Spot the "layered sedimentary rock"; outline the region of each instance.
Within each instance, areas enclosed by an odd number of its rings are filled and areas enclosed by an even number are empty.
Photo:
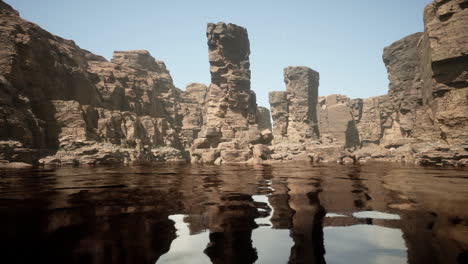
[[[409,36],[393,44],[384,50],[384,60],[388,70],[390,83],[389,96],[394,111],[391,115],[394,121],[392,126],[385,131],[393,130],[394,139],[400,138],[400,144],[389,144],[383,140],[388,147],[397,147],[396,151],[400,150],[400,145],[411,150],[418,162],[432,164],[462,164],[468,155],[467,151],[468,141],[468,58],[466,54],[468,43],[467,23],[468,19],[467,1],[450,0],[448,1],[435,1],[427,6],[424,12],[425,32]],[[397,96],[403,99],[398,100]]]
[[[180,109],[179,114],[182,119],[182,126],[180,135],[180,139],[182,143],[183,147],[187,149],[191,147],[195,139],[197,138],[203,124],[204,118],[204,109],[206,101],[206,96],[208,91],[208,87],[206,85],[197,83],[191,83],[186,87],[185,91],[182,91],[179,96],[180,100]]]
[[[277,126],[274,131],[274,135],[277,140],[286,139],[289,141],[302,141],[306,139],[318,138],[319,134],[317,123],[317,116],[316,109],[318,92],[319,78],[319,73],[309,68],[300,66],[301,67],[288,67],[284,69],[284,79],[286,86],[286,92],[270,92],[269,96],[273,120]]]
[[[357,120],[355,120],[351,106],[351,100],[345,96],[333,94],[325,97],[320,97],[318,101],[318,105],[317,109],[319,121],[319,128],[321,137],[325,142],[334,143],[348,147],[352,147],[359,146],[360,142],[358,131],[356,127]]]
[[[244,162],[253,158],[257,160],[268,159],[270,150],[263,144],[269,144],[272,139],[271,126],[268,109],[257,107],[255,94],[250,88],[249,41],[246,29],[232,24],[208,24],[207,32],[211,78],[210,87],[200,84],[189,84],[184,91],[176,88],[164,63],[155,59],[145,50],[115,51],[111,61],[81,49],[72,41],[55,36],[35,25],[20,18],[17,12],[1,1],[0,28],[2,49],[0,55],[0,138],[2,165],[8,161],[35,163],[42,157],[41,163],[74,164],[118,163],[136,161],[178,161],[191,159],[195,162]]]
[[[211,79],[211,83],[207,92],[204,113],[203,125],[198,138],[194,143],[191,153],[193,162],[244,162],[253,157],[252,146],[259,144],[268,144],[272,136],[260,133],[257,118],[257,109],[255,93],[250,88],[250,64],[249,59],[250,49],[247,29],[231,24],[220,23],[216,24],[208,24],[207,31]]]
[[[351,99],[342,95],[318,96],[319,73],[307,67],[288,67],[283,71],[287,91],[270,92],[269,97],[274,124],[272,128],[268,109],[257,106],[255,95],[250,86],[249,38],[246,29],[232,24],[208,24],[207,31],[211,85],[189,84],[184,91],[176,88],[164,63],[155,59],[145,50],[116,51],[111,61],[79,48],[73,41],[54,36],[38,26],[20,18],[18,12],[0,0],[0,144],[0,167],[26,167],[42,158],[41,163],[81,164],[116,163],[136,161],[175,161],[190,160],[195,163],[261,162],[268,159],[283,160],[336,160],[344,162],[371,159],[383,159],[414,161],[425,164],[468,164],[468,13],[466,0],[438,0],[428,5],[424,11],[425,30],[406,37],[384,48],[383,59],[390,81],[388,94],[364,99]]]
[[[384,49],[383,60],[387,69],[390,83],[388,94],[364,99],[351,99],[340,95],[333,95],[319,98],[317,110],[319,136],[318,141],[307,141],[308,135],[298,135],[304,144],[285,147],[283,142],[273,145],[275,152],[272,157],[276,159],[291,159],[290,155],[285,155],[284,151],[290,154],[300,154],[299,158],[343,160],[347,156],[353,160],[376,159],[414,161],[424,164],[456,164],[463,165],[468,163],[468,65],[467,49],[468,45],[468,6],[466,1],[460,0],[434,1],[424,10],[425,32],[412,34],[392,44]],[[297,135],[297,131],[289,132],[292,111],[290,105],[291,98],[288,92],[271,92],[270,101],[274,123],[273,131],[277,139],[289,138],[290,134]],[[300,121],[304,127],[308,125],[309,121]],[[303,112],[307,111],[308,107],[302,107]],[[307,85],[301,84],[305,90]]]
[[[319,79],[319,73],[307,67],[300,66],[288,67],[284,69],[284,80],[286,87],[286,91],[275,91],[269,93],[269,100],[271,108],[271,113],[274,125],[273,129],[274,141],[273,149],[275,153],[272,159],[307,159],[308,146],[316,141],[319,136],[319,132],[317,116],[317,103]]]
[[[101,57],[79,48],[74,42],[52,35],[38,26],[20,18],[17,12],[1,1],[0,10],[0,40],[2,48],[0,53],[0,138],[4,150],[0,154],[0,160],[35,162],[41,157],[52,155],[42,160],[47,163],[71,163],[75,164],[118,163],[129,161],[162,161],[183,159],[183,148],[179,139],[182,125],[182,119],[179,113],[179,91],[174,86],[164,63],[156,60],[146,51],[116,51],[111,62]]]

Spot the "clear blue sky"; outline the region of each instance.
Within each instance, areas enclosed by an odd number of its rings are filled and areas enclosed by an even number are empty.
[[[240,25],[248,29],[251,47],[252,89],[257,93],[258,105],[268,106],[268,91],[284,90],[283,68],[287,66],[308,66],[319,72],[321,76],[319,94],[343,93],[353,98],[386,94],[388,85],[386,70],[382,61],[382,51],[384,47],[412,33],[423,31],[423,8],[430,0],[255,0],[223,1],[219,0],[62,0],[4,0],[20,12],[22,17],[36,23],[52,33],[68,39],[72,39],[81,47],[110,59],[114,50],[146,49],[157,59],[164,61],[170,71],[176,86],[182,89],[190,82],[210,83],[206,38],[206,23],[223,21]]]

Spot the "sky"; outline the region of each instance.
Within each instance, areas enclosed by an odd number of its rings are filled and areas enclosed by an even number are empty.
[[[164,61],[174,80],[175,86],[184,90],[188,83],[195,82],[209,84],[210,80],[206,31],[206,23],[219,22],[233,23],[247,28],[250,40],[251,88],[256,92],[258,105],[269,107],[268,92],[285,90],[282,70],[288,66],[306,66],[320,72],[319,96],[338,93],[354,98],[362,98],[385,94],[388,89],[387,73],[382,60],[382,52],[384,47],[410,34],[423,31],[423,9],[431,0],[260,0],[239,0],[233,1],[209,0],[25,0],[4,0],[20,12],[22,17],[35,23],[53,34],[73,40],[82,48],[110,59],[114,50],[148,50],[156,59]]]

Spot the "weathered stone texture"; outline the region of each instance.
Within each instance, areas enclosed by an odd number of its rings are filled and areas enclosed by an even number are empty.
[[[257,109],[256,102],[255,93],[250,90],[250,67],[249,58],[250,50],[248,37],[246,29],[232,24],[219,23],[217,24],[208,24],[207,29],[211,82],[207,97],[206,127],[216,128],[220,129],[221,135],[225,139],[235,138],[237,133],[248,129],[250,124],[256,124],[256,113]]]
[[[309,68],[300,66],[301,67],[288,67],[284,69],[284,79],[286,86],[286,92],[270,92],[269,97],[274,125],[273,134],[277,140],[281,140],[286,137],[288,141],[295,141],[312,140],[318,138],[319,133],[316,108],[317,104],[319,77],[319,73]]]
[[[319,73],[307,67],[289,67],[284,69],[284,78],[288,95],[288,137],[300,139],[307,138],[317,138],[319,134],[317,123],[316,107],[317,103],[319,79]]]
[[[182,119],[182,126],[180,135],[183,146],[187,149],[191,147],[195,139],[197,138],[203,124],[204,118],[204,112],[206,96],[208,91],[208,87],[203,84],[194,83],[190,83],[185,90],[180,93],[179,97],[180,109],[179,114]]]
[[[179,137],[182,126],[182,119],[179,114],[180,110],[178,90],[174,86],[164,63],[157,61],[146,51],[115,51],[112,62],[79,48],[74,42],[52,35],[38,26],[22,19],[7,5],[0,1],[0,81],[0,140],[7,141],[12,140],[20,142],[23,147],[32,153],[55,154],[44,159],[45,162],[79,164],[84,163],[118,163],[139,160],[174,160],[183,158],[183,149]],[[26,162],[35,163],[41,155],[34,154],[32,158],[25,158]],[[168,152],[166,148],[174,150]]]
[[[207,25],[207,29],[211,82],[206,94],[203,110],[203,124],[197,138],[191,148],[192,162],[216,162],[216,164],[234,162],[245,162],[253,157],[252,146],[258,144],[267,144],[271,142],[271,132],[261,132],[264,126],[269,126],[264,116],[259,116],[259,111],[257,107],[255,94],[250,88],[250,65],[249,60],[250,48],[247,30],[237,25],[221,23]],[[259,125],[258,117],[264,118]]]
[[[270,114],[270,110],[268,108],[262,107],[258,107],[257,110],[257,114],[258,128],[259,130],[263,130],[267,129],[271,131],[272,130],[272,126]]]
[[[358,131],[356,127],[356,121],[354,118],[351,106],[351,102],[349,98],[345,96],[333,94],[325,97],[319,97],[317,108],[320,135],[322,140],[327,143],[333,143],[343,145],[347,147],[354,147],[360,145],[360,141]]]

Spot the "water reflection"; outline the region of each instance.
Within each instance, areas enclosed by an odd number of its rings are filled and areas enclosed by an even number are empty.
[[[326,254],[325,257],[327,263],[334,263],[338,264],[342,263],[381,264],[400,264],[407,263],[407,257],[405,244],[402,231],[399,229],[370,225],[353,225],[344,227],[325,227],[324,230]]]
[[[208,233],[204,232],[197,234],[190,235],[190,230],[187,223],[184,222],[185,215],[173,215],[168,218],[175,222],[175,227],[177,230],[177,238],[172,242],[171,247],[169,252],[164,255],[159,259],[158,263],[166,263],[170,264],[179,263],[188,263],[199,264],[210,263],[209,259],[203,252],[207,245],[209,241]]]
[[[253,196],[254,201],[262,205],[260,210],[265,212],[266,216],[256,219],[256,222],[259,226],[259,228],[255,229],[253,233],[253,246],[257,249],[258,259],[256,263],[287,263],[293,242],[289,235],[289,230],[285,229],[272,229],[271,216],[274,212],[274,210],[269,202],[268,196],[262,195]]]
[[[9,263],[49,262],[54,263],[317,263],[457,263],[457,259],[465,260],[468,246],[468,171],[404,167],[371,163],[361,166],[347,166],[333,165],[313,166],[308,163],[286,163],[274,165],[205,166],[173,165],[126,167],[71,168],[0,173],[0,247],[3,251],[2,262]]]
[[[392,220],[399,220],[401,219],[399,215],[386,213],[375,211],[362,211],[360,212],[356,212],[352,214],[353,217],[360,218],[383,219]]]

